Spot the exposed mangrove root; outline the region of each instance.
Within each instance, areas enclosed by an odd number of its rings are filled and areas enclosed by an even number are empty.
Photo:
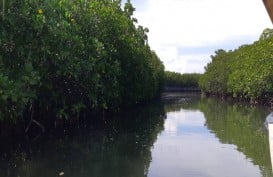
[[[45,128],[42,124],[37,121],[38,120],[33,119],[33,113],[34,115],[33,111],[34,112],[32,108],[33,108],[32,103],[29,108],[29,112],[31,113],[30,118],[30,120],[26,129],[25,128],[25,133],[27,133],[28,132],[30,127],[32,123],[34,123],[41,129],[43,133],[45,132]]]

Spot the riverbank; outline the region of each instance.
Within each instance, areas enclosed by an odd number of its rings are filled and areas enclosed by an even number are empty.
[[[201,92],[201,89],[200,88],[190,87],[165,87],[164,90],[164,92]]]
[[[224,94],[219,95],[221,94],[209,93],[205,93],[201,91],[201,96],[204,97],[208,98],[211,97],[216,98],[221,100],[225,100],[229,102],[235,102],[240,103],[247,104],[255,106],[263,106],[267,107],[271,109],[273,109],[273,95],[268,95],[265,97],[264,97],[253,99],[245,97],[233,97],[232,95],[228,94],[222,95]]]

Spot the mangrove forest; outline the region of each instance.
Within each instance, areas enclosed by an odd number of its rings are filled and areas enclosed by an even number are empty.
[[[222,96],[231,96],[231,97],[249,101],[253,103],[273,103],[273,29],[265,29],[260,36],[259,40],[254,42],[253,44],[243,45],[238,48],[234,50],[227,51],[220,49],[215,52],[215,55],[211,56],[212,60],[205,68],[205,72],[200,79],[199,84],[204,93]]]
[[[59,0],[4,0],[0,4],[0,91],[0,119],[7,119],[13,121],[19,120],[23,117],[42,117],[44,112],[53,112],[56,118],[69,118],[79,114],[83,109],[102,110],[117,110],[121,107],[133,105],[155,97],[159,94],[163,86],[164,66],[154,51],[150,49],[147,36],[148,29],[138,25],[137,19],[133,18],[134,6],[128,1],[122,6],[121,0],[94,0],[90,1],[82,0],[73,1]]]

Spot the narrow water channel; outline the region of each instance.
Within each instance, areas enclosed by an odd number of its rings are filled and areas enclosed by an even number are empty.
[[[94,121],[90,123],[80,123],[73,128],[66,129],[62,134],[57,130],[41,136],[39,138],[1,139],[0,156],[0,177],[49,177],[53,176],[86,177],[273,177],[271,164],[268,132],[264,125],[265,118],[270,113],[265,107],[254,107],[207,98],[202,98],[198,95],[186,94],[173,94],[163,94],[161,101],[139,106],[115,116],[106,118],[102,121]]]

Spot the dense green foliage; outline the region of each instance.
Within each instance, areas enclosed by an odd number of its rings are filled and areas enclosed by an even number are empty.
[[[205,69],[205,74],[201,78],[199,84],[203,91],[209,93],[224,95],[230,95],[234,97],[239,97],[246,98],[252,100],[257,100],[263,98],[269,99],[268,97],[273,94],[273,30],[266,29],[261,36],[260,39],[252,44],[240,46],[238,49],[231,51],[218,50],[214,56],[212,56],[212,62],[207,65]]]
[[[201,74],[194,73],[190,74],[182,74],[175,72],[165,71],[165,86],[168,87],[172,87],[189,88],[198,88],[198,84],[199,78],[201,75]]]
[[[57,113],[58,117],[68,117],[72,114],[80,112],[83,108],[102,109],[115,109],[123,105],[131,105],[151,98],[157,95],[161,87],[164,74],[164,66],[157,56],[149,47],[146,33],[149,31],[141,26],[136,27],[137,20],[132,17],[134,9],[129,0],[122,9],[120,0],[80,0],[76,1],[56,0],[4,0],[0,5],[0,81],[0,117],[7,117],[16,119],[24,113],[35,112],[41,112],[50,110]]]

